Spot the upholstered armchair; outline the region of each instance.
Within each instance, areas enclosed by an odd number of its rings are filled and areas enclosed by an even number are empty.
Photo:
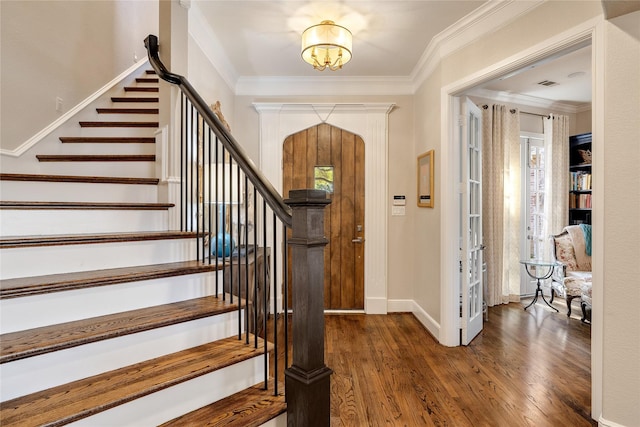
[[[580,224],[565,227],[560,234],[552,236],[553,244],[553,255],[560,266],[555,269],[551,278],[551,303],[556,293],[564,297],[566,301],[568,311],[567,316],[571,316],[571,303],[574,298],[582,298],[583,294],[591,294],[592,279],[591,266],[591,225]],[[583,321],[584,319],[584,308],[583,310]]]

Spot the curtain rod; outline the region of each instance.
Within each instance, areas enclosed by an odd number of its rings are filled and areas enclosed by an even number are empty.
[[[537,116],[545,118],[550,118],[550,115],[541,114],[528,112],[524,111],[520,111],[521,114],[525,114],[530,115]],[[515,113],[516,111],[515,109],[511,109],[510,111],[511,113]]]
[[[519,111],[519,113],[524,114],[532,115],[541,117],[545,118],[549,118],[552,116],[548,115],[540,114],[536,113],[532,113],[524,111]],[[514,114],[519,110],[514,109],[509,109],[510,113]],[[488,109],[489,105],[485,104],[481,107],[484,109]]]

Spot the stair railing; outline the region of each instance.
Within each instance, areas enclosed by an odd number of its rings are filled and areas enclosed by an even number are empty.
[[[329,202],[323,190],[293,190],[286,202],[246,154],[225,125],[184,77],[170,72],[159,59],[158,38],[150,34],[145,40],[150,63],[158,76],[180,88],[180,222],[182,231],[196,232],[195,251],[200,262],[220,264],[224,270],[222,281],[216,273],[215,292],[232,303],[238,298],[238,338],[264,351],[264,389],[272,388],[275,395],[279,395],[280,372],[284,372],[289,425],[329,426],[329,377],[332,371],[324,365],[324,246],[328,243],[324,236],[324,208]],[[289,308],[292,309],[293,337],[292,341],[293,363],[289,364]],[[279,283],[288,284],[290,273],[293,292],[290,306],[287,285],[278,293]],[[277,342],[279,335],[284,337],[284,343]],[[271,312],[273,321],[269,322]]]

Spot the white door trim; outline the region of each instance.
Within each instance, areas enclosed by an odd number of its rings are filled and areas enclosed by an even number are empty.
[[[260,168],[278,191],[282,192],[282,157],[283,143],[286,137],[300,131],[320,123],[326,123],[359,135],[365,142],[365,273],[365,313],[370,314],[387,314],[387,210],[388,116],[395,104],[391,103],[352,103],[348,104],[330,103],[269,103],[253,103],[260,116]]]

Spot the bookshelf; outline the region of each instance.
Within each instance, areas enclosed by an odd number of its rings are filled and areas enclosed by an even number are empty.
[[[592,167],[591,158],[592,136],[591,132],[582,134],[571,136],[569,142],[569,157],[570,161],[569,172],[570,185],[569,200],[569,225],[584,223],[591,224],[591,175]]]

